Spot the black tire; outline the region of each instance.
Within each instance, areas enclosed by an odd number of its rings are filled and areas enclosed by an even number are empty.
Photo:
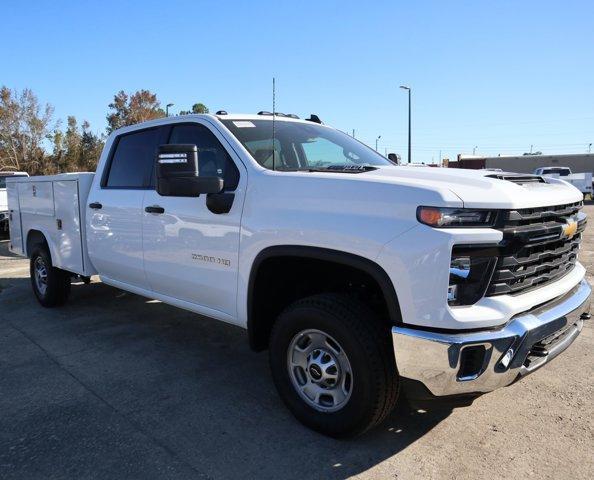
[[[38,245],[33,248],[30,259],[30,274],[32,287],[36,297],[40,304],[45,307],[53,307],[62,305],[67,301],[70,291],[71,285],[69,273],[57,268],[53,267],[50,254],[44,245]],[[37,283],[36,268],[41,265],[45,268],[46,274],[45,289]]]
[[[283,401],[296,418],[311,429],[335,438],[358,436],[383,421],[395,406],[399,391],[399,382],[394,357],[389,327],[381,323],[375,314],[361,302],[339,294],[323,294],[305,298],[290,305],[278,318],[272,330],[269,349],[269,358],[274,382]],[[295,388],[288,366],[288,351],[296,335],[309,329],[320,330],[335,339],[346,354],[352,370],[352,388],[350,396],[339,410],[331,412],[320,411],[305,401]]]

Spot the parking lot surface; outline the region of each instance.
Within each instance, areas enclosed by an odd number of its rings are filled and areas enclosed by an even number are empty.
[[[401,404],[382,426],[360,438],[338,442],[310,431],[296,422],[278,398],[269,374],[266,353],[251,353],[243,330],[112,288],[96,281],[89,285],[74,284],[69,304],[59,309],[43,309],[35,300],[29,284],[27,260],[9,254],[6,240],[0,242],[0,479],[25,478],[209,479],[246,478],[262,479],[423,478],[551,478],[594,479],[594,328],[590,320],[575,343],[561,356],[521,382],[479,398],[472,406],[453,410],[414,411]],[[594,280],[594,224],[591,220],[583,243],[580,260],[587,266],[589,281]],[[594,206],[588,204],[584,211],[594,217]]]

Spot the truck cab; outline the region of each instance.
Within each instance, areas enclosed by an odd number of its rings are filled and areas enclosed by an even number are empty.
[[[170,117],[123,128],[110,134],[95,173],[8,180],[13,202],[12,249],[31,258],[32,289],[43,306],[58,306],[67,300],[72,275],[87,278],[95,274],[107,284],[244,328],[254,351],[268,350],[273,381],[286,405],[301,422],[318,431],[338,437],[362,433],[385,419],[401,393],[414,400],[455,400],[465,405],[480,395],[509,384],[545,365],[574,342],[589,316],[591,290],[577,256],[586,221],[580,191],[561,179],[501,172],[401,167],[344,133],[322,124],[316,115],[304,120],[282,114],[234,115],[220,114]]]

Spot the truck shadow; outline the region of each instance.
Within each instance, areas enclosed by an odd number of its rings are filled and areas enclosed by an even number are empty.
[[[293,418],[278,398],[269,373],[266,354],[251,353],[243,330],[94,282],[89,285],[74,284],[69,304],[59,309],[42,309],[34,299],[27,278],[5,278],[7,287],[0,295],[1,324],[13,326],[59,365],[59,369],[48,366],[47,358],[40,359],[34,351],[23,362],[38,365],[45,377],[55,375],[58,379],[65,369],[69,378],[77,379],[75,385],[64,384],[63,389],[84,389],[105,400],[122,424],[133,424],[141,432],[166,449],[172,464],[183,463],[211,478],[346,478],[365,471],[396,454],[422,437],[449,415],[449,410],[414,411],[403,400],[380,427],[354,440],[337,441],[306,429]],[[65,470],[46,472],[59,477],[82,459],[73,457],[78,446],[72,444],[81,435],[69,435],[79,428],[77,418],[88,423],[93,414],[72,417],[61,436],[61,460],[52,467]],[[18,435],[34,437],[44,419],[39,417],[31,425],[22,418],[13,419],[19,424]],[[90,471],[111,448],[115,453],[123,440],[113,435],[100,455],[86,457]],[[40,396],[40,401],[49,401],[51,394],[38,385],[22,382],[23,394]],[[98,415],[96,429],[101,430],[104,417]],[[90,408],[73,401],[72,409]],[[18,408],[19,415],[27,417],[31,412]],[[10,422],[10,407],[4,422]],[[4,380],[0,375],[0,392]],[[93,437],[84,441],[94,444]]]
[[[8,249],[9,239],[6,233],[2,232],[1,234],[0,232],[0,254],[2,257],[23,259],[23,257],[15,254],[9,251]]]

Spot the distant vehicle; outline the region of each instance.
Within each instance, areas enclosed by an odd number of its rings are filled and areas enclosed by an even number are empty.
[[[25,172],[0,172],[0,231],[5,233],[8,229],[8,217],[9,219],[8,203],[6,185],[6,178],[19,177],[26,177],[29,175]]]
[[[540,167],[535,170],[533,174],[540,175],[545,175],[556,174],[562,177],[568,176],[572,174],[571,168],[567,167]]]
[[[537,175],[549,177],[559,178],[571,184],[580,190],[584,196],[588,195],[592,195],[593,189],[592,176],[592,172],[579,173],[573,174],[569,167],[540,167],[535,170],[533,174]]]

